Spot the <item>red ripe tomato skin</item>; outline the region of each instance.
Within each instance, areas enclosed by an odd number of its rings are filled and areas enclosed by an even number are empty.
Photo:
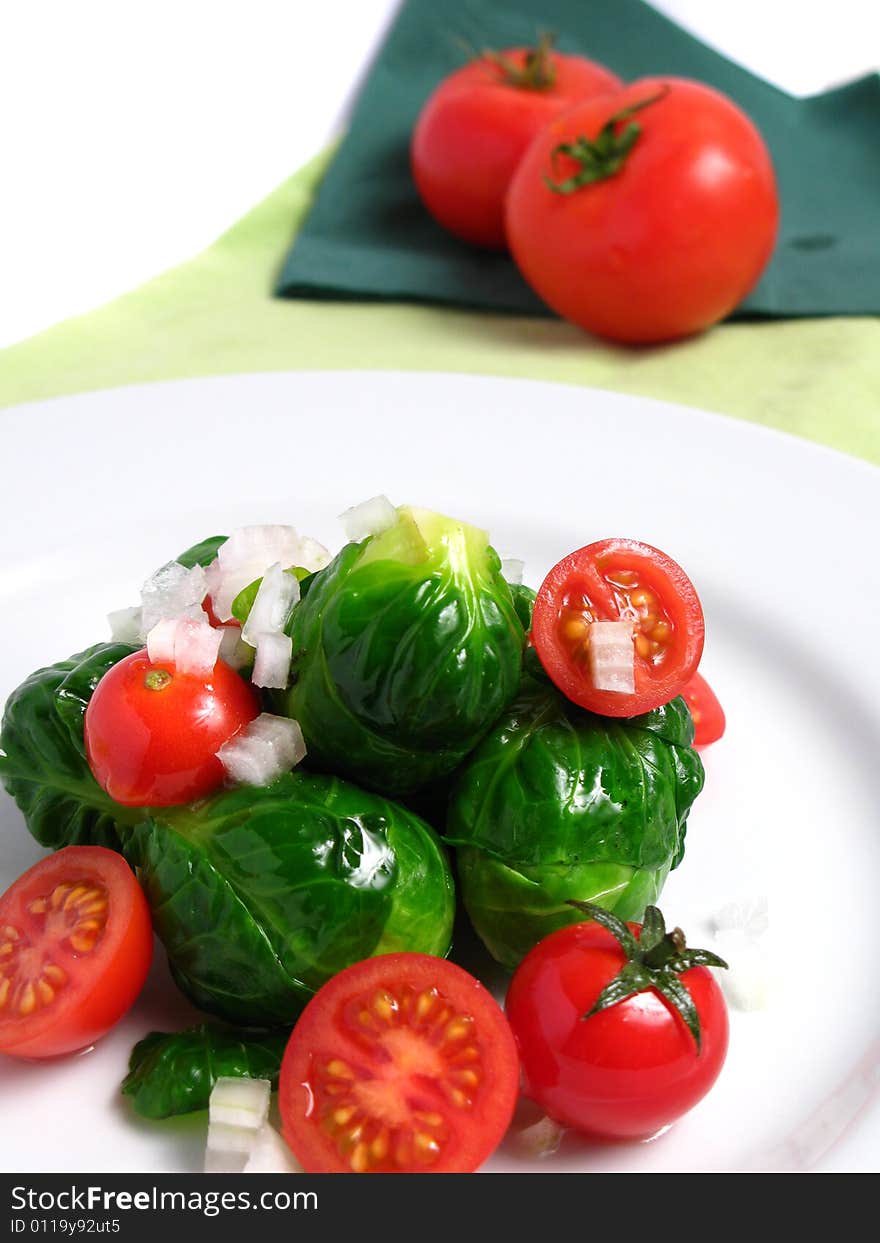
[[[12,1056],[31,1059],[58,1057],[89,1047],[109,1031],[130,1009],[146,981],[153,955],[153,938],[149,908],[140,886],[122,856],[106,848],[71,846],[54,853],[24,873],[0,899],[0,925],[27,926],[26,905],[63,880],[89,879],[103,884],[109,892],[109,916],[104,935],[93,950],[73,963],[55,954],[52,959],[62,962],[71,977],[56,1006],[46,1007],[26,1019],[7,1019],[0,1012],[0,1051]]]
[[[548,676],[569,699],[591,712],[612,717],[632,717],[672,701],[696,670],[702,654],[705,630],[704,616],[696,590],[683,569],[667,554],[641,541],[611,537],[576,550],[553,566],[539,589],[534,606],[531,641]],[[644,585],[659,595],[674,625],[674,636],[669,658],[660,670],[648,674],[642,662],[636,657],[635,691],[632,695],[594,689],[584,666],[574,663],[567,645],[559,638],[558,609],[565,592],[581,581],[594,596],[604,620],[615,620],[619,615],[611,603],[611,593],[597,579],[609,557],[617,564],[637,570]]]
[[[592,333],[625,343],[663,342],[698,333],[727,316],[755,285],[771,256],[778,229],[779,209],[775,177],[769,154],[753,122],[728,98],[704,85],[682,79],[652,78],[630,84],[615,96],[588,100],[551,122],[528,148],[511,183],[506,206],[506,232],[512,255],[527,281],[555,312]],[[557,181],[578,172],[580,166],[565,155],[552,162],[553,149],[580,136],[595,138],[604,124],[619,111],[668,87],[668,93],[633,116],[642,132],[618,173],[567,194],[556,193],[545,184],[545,175]]]
[[[616,1139],[643,1139],[666,1127],[695,1106],[712,1087],[725,1062],[729,1035],[727,1009],[720,989],[707,967],[691,968],[680,977],[691,993],[701,1020],[702,1049],[698,1056],[695,1043],[682,1018],[653,990],[638,994],[583,1020],[603,988],[624,965],[624,956],[613,936],[593,922],[571,925],[549,935],[525,957],[510,983],[505,1009],[517,1042],[523,1074],[523,1091],[556,1121],[590,1135]],[[637,935],[640,925],[628,925]]]
[[[128,806],[169,806],[188,802],[212,792],[224,782],[225,772],[216,754],[219,747],[261,712],[256,690],[221,660],[210,675],[206,677],[176,673],[172,664],[153,665],[144,649],[125,658],[107,672],[97,686],[85,712],[84,729],[87,757],[96,780],[115,802]],[[145,676],[162,668],[172,675],[170,683],[160,689],[149,689],[145,684]]]
[[[517,87],[506,82],[499,67],[485,57],[471,62],[444,79],[425,104],[414,129],[411,147],[411,165],[416,186],[426,207],[443,227],[470,244],[497,249],[505,249],[504,196],[519,161],[533,138],[551,119],[583,98],[620,89],[620,80],[611,71],[582,57],[550,52],[549,57],[557,75],[552,86],[539,90]],[[530,49],[514,48],[501,54],[521,68]]]
[[[725,732],[726,720],[722,706],[706,680],[697,671],[681,692],[691,712],[694,723],[694,749],[702,750],[721,738]]]
[[[328,981],[309,1002],[292,1033],[281,1066],[278,1094],[284,1139],[308,1173],[335,1173],[352,1172],[335,1150],[326,1143],[316,1115],[316,1106],[311,1084],[313,1058],[320,1056],[349,1056],[353,1045],[339,1042],[338,1017],[352,996],[369,995],[378,989],[408,984],[420,990],[436,986],[446,998],[475,1016],[478,1042],[484,1052],[491,1051],[481,1064],[485,1090],[483,1096],[459,1130],[451,1123],[454,1135],[440,1159],[429,1168],[403,1169],[398,1172],[465,1173],[479,1168],[499,1144],[511,1122],[519,1091],[519,1066],[515,1042],[503,1011],[487,989],[464,969],[447,960],[415,952],[398,952],[369,958],[348,967]],[[362,1049],[353,1049],[355,1062],[369,1064],[369,1058]],[[449,1117],[449,1110],[439,1098],[432,1106]]]

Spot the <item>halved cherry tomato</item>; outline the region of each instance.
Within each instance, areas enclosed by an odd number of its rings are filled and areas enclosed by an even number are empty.
[[[673,700],[696,670],[703,649],[704,621],[699,599],[691,581],[676,562],[652,546],[630,539],[619,538],[600,541],[573,552],[552,568],[538,592],[533,614],[532,641],[546,674],[569,699],[592,712],[614,717],[627,717],[645,712]],[[589,626],[593,621],[632,620],[634,628],[634,693],[597,690],[591,681],[589,661]]]
[[[532,140],[552,119],[584,99],[622,88],[619,78],[603,66],[584,57],[553,52],[546,38],[536,49],[514,48],[498,53],[487,53],[457,70],[442,81],[424,105],[413,134],[411,152],[412,173],[424,205],[442,226],[469,243],[494,248],[505,248],[504,197],[519,162]]]
[[[522,1060],[523,1090],[557,1122],[589,1134],[615,1138],[646,1138],[691,1109],[711,1088],[725,1063],[729,1032],[727,1009],[721,989],[706,966],[683,964],[712,958],[703,951],[678,950],[684,939],[679,929],[663,938],[641,963],[633,963],[613,933],[595,922],[572,924],[549,935],[529,952],[512,978],[505,1005]],[[672,998],[690,1005],[696,1015],[699,1044]],[[639,924],[624,925],[634,939],[638,959],[646,933]],[[617,982],[603,1009],[593,1009],[616,976]]]
[[[701,749],[720,739],[724,732],[726,725],[725,715],[718,699],[705,679],[697,672],[691,678],[681,692],[690,710],[694,725],[694,747]]]
[[[84,729],[87,758],[96,780],[117,803],[132,806],[165,806],[185,803],[209,793],[223,783],[225,772],[215,752],[261,711],[256,690],[223,661],[217,662],[210,676],[177,673],[173,664],[153,665],[144,649],[127,657],[111,668],[98,684],[85,712]]]
[[[133,873],[121,856],[106,848],[70,846],[30,867],[0,898],[0,1052],[27,1058],[51,1057],[83,1049],[104,1035],[130,1008],[144,984],[152,960],[153,944],[149,907]]]
[[[282,1064],[278,1095],[285,1139],[308,1172],[469,1172],[481,1165],[500,1142],[510,1122],[518,1094],[519,1068],[513,1037],[503,1013],[488,991],[463,969],[443,959],[417,953],[396,953],[367,959],[344,970],[323,986],[308,1004],[292,1033]]]

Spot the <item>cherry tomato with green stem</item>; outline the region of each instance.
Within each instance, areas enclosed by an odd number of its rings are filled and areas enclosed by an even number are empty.
[[[668,934],[658,908],[647,907],[643,924],[626,924],[598,906],[574,902],[590,919],[553,932],[529,952],[512,978],[505,1009],[517,1042],[523,1073],[523,1091],[557,1122],[589,1135],[618,1139],[648,1138],[694,1107],[714,1085],[726,1058],[729,1035],[728,1015],[723,995],[708,966],[727,966],[710,951],[689,949],[679,928]]]
[[[617,90],[622,83],[609,69],[584,57],[556,52],[546,37],[534,48],[513,48],[500,52],[487,52],[445,78],[426,102],[415,126],[411,146],[412,174],[424,205],[443,227],[471,245],[505,249],[504,199],[513,174],[528,145],[550,120],[586,97]]]

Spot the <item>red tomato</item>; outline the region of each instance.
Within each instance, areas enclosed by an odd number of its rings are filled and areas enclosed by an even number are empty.
[[[205,795],[222,784],[225,774],[216,754],[219,747],[261,712],[256,690],[221,660],[208,677],[177,673],[172,665],[153,665],[144,649],[125,658],[103,675],[88,705],[83,723],[88,761],[98,783],[117,803],[133,806],[165,806],[185,803]]]
[[[724,1063],[728,1044],[728,1017],[723,995],[709,970],[701,965],[675,973],[695,1006],[699,1022],[700,1048],[680,1012],[651,985],[587,1017],[602,991],[626,965],[627,955],[613,934],[593,921],[566,926],[548,936],[529,952],[512,978],[505,1008],[520,1051],[524,1092],[559,1123],[593,1135],[617,1138],[640,1138],[653,1134],[692,1108],[712,1087]],[[638,944],[640,925],[629,924]]]
[[[519,1071],[514,1040],[503,1013],[488,991],[463,969],[443,959],[416,953],[396,953],[364,960],[344,970],[323,986],[308,1004],[292,1033],[281,1067],[279,1098],[285,1140],[308,1172],[470,1172],[481,1165],[500,1142],[510,1122],[518,1095]]]
[[[681,693],[688,705],[693,719],[695,735],[694,740],[694,748],[701,749],[720,739],[724,732],[726,725],[725,716],[720,703],[706,680],[697,671],[691,678]]]
[[[581,57],[552,52],[546,44],[537,49],[513,48],[499,54],[487,54],[446,77],[429,98],[418,119],[412,138],[411,161],[414,180],[425,206],[443,227],[471,244],[504,249],[504,197],[518,163],[531,141],[550,120],[583,98],[619,89],[621,81],[605,67]]]
[[[29,869],[0,898],[0,1052],[27,1058],[52,1057],[85,1048],[105,1034],[127,1011],[140,993],[152,961],[153,941],[149,909],[133,873],[120,855],[103,847],[68,846]]]
[[[702,653],[704,634],[703,611],[692,583],[678,564],[654,547],[631,539],[606,539],[573,552],[550,571],[538,592],[533,613],[532,642],[548,676],[569,699],[592,712],[615,717],[634,716],[668,702],[678,694],[695,671]],[[594,621],[630,619],[634,622],[634,694],[595,689],[591,678],[588,627]]]
[[[779,210],[773,167],[762,138],[748,117],[722,94],[699,83],[678,79],[645,79],[627,86],[615,96],[585,101],[552,123],[532,142],[511,183],[506,210],[507,237],[513,256],[526,279],[553,310],[589,331],[623,342],[658,342],[697,333],[729,314],[754,286],[771,255],[777,233]],[[612,129],[617,136],[616,150],[597,155],[595,141],[616,116],[602,143],[609,147]],[[590,178],[598,165],[612,173],[578,186],[567,179]],[[627,155],[623,150],[633,137],[633,126],[640,130]],[[625,110],[653,99],[628,117]]]
[[[203,600],[201,606],[207,617],[209,624],[214,628],[240,628],[241,624],[237,619],[233,618],[226,621],[221,621],[215,613],[211,596],[208,593]]]

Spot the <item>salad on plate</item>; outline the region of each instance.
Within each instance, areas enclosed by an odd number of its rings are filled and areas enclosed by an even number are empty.
[[[336,555],[290,526],[252,526],[203,540],[161,567],[144,582],[139,604],[111,614],[109,639],[32,674],[9,696],[0,731],[0,777],[38,843],[53,850],[0,897],[0,1053],[28,1059],[64,1058],[98,1041],[133,1005],[149,972],[155,932],[178,987],[205,1017],[186,1032],[153,1032],[135,1046],[122,1090],[130,1109],[151,1120],[208,1109],[207,1170],[475,1171],[508,1133],[521,1090],[543,1113],[531,1141],[549,1152],[566,1126],[587,1135],[638,1140],[670,1124],[703,1098],[722,1069],[729,1039],[726,1006],[713,969],[727,966],[713,951],[693,949],[656,907],[668,873],[683,862],[689,812],[705,781],[699,750],[724,732],[723,712],[698,669],[705,626],[696,589],[672,557],[636,539],[601,539],[575,551],[549,570],[537,592],[522,584],[523,563],[499,558],[485,531],[444,515],[377,497],[342,514],[347,540]],[[463,919],[511,980],[505,1006],[457,958]],[[268,1121],[271,1092],[277,1088],[281,1135]]]

